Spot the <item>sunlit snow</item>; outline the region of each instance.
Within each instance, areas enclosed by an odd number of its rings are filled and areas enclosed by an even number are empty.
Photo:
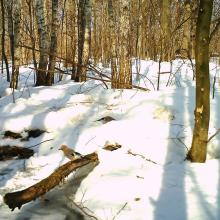
[[[163,74],[161,78],[160,91],[155,91],[157,81],[158,63],[151,61],[141,61],[140,82],[135,81],[136,74],[134,74],[134,85],[150,88],[149,92],[134,89],[130,90],[119,90],[105,89],[100,82],[89,81],[85,83],[74,83],[67,78],[51,87],[33,87],[33,74],[28,68],[22,67],[19,88],[14,93],[17,102],[13,103],[12,93],[2,74],[0,78],[0,145],[31,147],[35,153],[31,158],[24,160],[0,161],[0,219],[43,219],[47,220],[82,219],[82,212],[76,205],[84,208],[86,212],[101,220],[216,220],[220,219],[220,179],[219,175],[220,159],[220,134],[216,135],[210,142],[208,146],[208,161],[204,164],[192,164],[184,160],[191,143],[194,120],[195,89],[191,65],[188,61],[176,60],[172,63],[172,75],[168,87],[169,74]],[[47,202],[40,200],[33,201],[12,212],[4,203],[3,196],[7,193],[24,189],[38,182],[49,175],[57,168],[68,161],[59,149],[61,144],[65,144],[82,154],[86,154],[97,151],[100,163],[95,167],[91,165],[83,168],[70,175],[64,182],[46,194]],[[216,87],[215,100],[211,99],[211,107],[210,136],[215,133],[220,126],[220,101],[218,84]],[[3,137],[4,132],[8,130],[25,135],[25,130],[38,128],[47,131],[36,138],[31,138],[27,141],[15,140]],[[109,142],[121,144],[122,148],[111,152],[103,149],[104,145]],[[217,68],[214,63],[210,63],[211,75],[211,84]],[[115,119],[105,124],[99,120],[107,115]],[[170,71],[170,63],[162,63],[162,71]],[[87,216],[83,219],[94,219]],[[133,66],[134,73],[137,69]]]

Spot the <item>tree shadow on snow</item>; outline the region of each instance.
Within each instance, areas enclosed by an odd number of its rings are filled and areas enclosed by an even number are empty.
[[[180,142],[172,140],[168,140],[167,150],[166,161],[163,168],[163,173],[162,182],[161,186],[160,193],[156,201],[151,201],[155,207],[154,216],[154,220],[168,220],[172,219],[185,220],[187,219],[187,208],[185,192],[185,183],[184,185],[185,176],[184,169],[185,171],[184,158],[186,153],[184,147]],[[185,100],[186,94],[187,87],[186,89],[181,88],[180,90],[176,90],[172,98],[172,105],[174,108],[178,106],[179,111],[177,112],[179,121],[177,123],[184,126],[185,113],[189,110],[186,104],[187,100]],[[172,151],[177,151],[178,148],[181,160],[177,161],[173,160],[176,155],[172,155]],[[170,123],[169,132],[169,137],[173,137],[173,131],[174,127]],[[184,97],[181,100],[180,97]]]

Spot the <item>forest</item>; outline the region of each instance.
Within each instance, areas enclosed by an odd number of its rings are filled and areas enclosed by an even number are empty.
[[[220,216],[220,54],[220,0],[0,0],[0,61],[0,219],[19,220],[29,219],[78,220],[219,220]]]

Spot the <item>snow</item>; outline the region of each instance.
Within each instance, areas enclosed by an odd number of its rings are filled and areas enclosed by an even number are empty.
[[[19,89],[15,91],[16,102],[14,104],[12,95],[4,76],[0,76],[0,136],[0,145],[31,147],[35,153],[30,159],[0,161],[0,219],[56,219],[95,219],[88,216],[83,218],[83,213],[80,207],[89,214],[101,220],[187,220],[216,220],[220,219],[220,180],[219,176],[220,162],[220,150],[219,145],[220,135],[216,135],[208,144],[208,161],[204,164],[192,164],[185,160],[186,153],[191,144],[194,119],[195,88],[191,64],[187,61],[175,60],[172,64],[172,74],[170,84],[166,87],[170,74],[161,75],[160,91],[155,91],[159,64],[153,61],[140,61],[140,82],[135,80],[135,66],[133,66],[134,78],[134,83],[143,87],[147,87],[152,91],[148,92],[134,89],[130,90],[121,90],[105,89],[100,82],[89,81],[85,83],[74,83],[67,78],[51,87],[33,87],[33,74],[28,67],[23,67],[19,83]],[[4,203],[3,196],[7,193],[24,189],[47,177],[57,168],[69,160],[58,150],[61,144],[65,144],[82,154],[86,154],[96,151],[99,157],[99,165],[91,164],[73,173],[61,184],[49,192],[45,196],[48,201],[41,199],[31,202],[12,212]],[[215,99],[211,100],[210,136],[219,129],[220,119],[219,111],[220,103],[218,86],[216,83],[216,90]],[[15,140],[3,137],[4,132],[8,130],[21,133],[24,137],[27,129],[41,129],[47,131],[36,138],[31,138],[27,141]],[[123,147],[112,152],[102,149],[106,143],[118,143]],[[210,63],[211,75],[211,83],[219,70],[215,63]],[[170,71],[170,63],[161,63],[162,72]],[[116,119],[106,123],[98,120],[106,116],[110,116]]]

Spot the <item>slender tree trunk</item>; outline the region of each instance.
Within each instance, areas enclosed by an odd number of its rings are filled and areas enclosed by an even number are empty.
[[[12,64],[12,73],[10,87],[14,89],[17,89],[18,85],[18,81],[20,62],[20,52],[19,47],[21,27],[20,28],[21,18],[21,0],[16,0],[13,5],[14,13],[14,25],[13,44],[13,53],[14,51],[13,60],[14,61]]]
[[[131,48],[129,44],[130,32],[129,33],[130,27],[129,16],[130,4],[130,0],[122,0],[121,5],[121,12],[120,10],[121,15],[120,20],[120,30],[121,32],[120,37],[119,58],[120,61],[119,66],[119,75],[118,88],[124,88],[128,89],[132,88],[132,71],[131,66],[132,68],[131,59],[131,55],[130,50]]]
[[[12,9],[13,5],[12,4],[12,0],[8,0],[10,1],[5,2],[5,4],[7,12],[7,18],[8,30],[10,45],[10,49],[11,61],[12,71],[13,73],[14,61],[14,40],[13,23],[13,14]],[[11,82],[10,83],[11,85]]]
[[[169,52],[170,46],[170,40],[171,42],[170,35],[170,16],[171,18],[170,9],[171,1],[169,0],[161,0],[161,16],[160,20],[161,24],[161,60],[164,61],[169,61],[170,59],[170,50]]]
[[[136,74],[136,81],[139,81],[140,79],[140,62],[139,47],[139,43],[140,33],[139,29],[140,25],[139,22],[140,24],[140,17],[139,15],[141,11],[140,8],[141,10],[141,2],[142,1],[138,0],[138,6],[137,13],[138,11],[136,22],[136,35],[135,40],[136,38],[135,45],[135,58],[136,72],[137,76]]]
[[[64,19],[67,15],[67,11],[65,10],[66,8],[66,0],[64,0],[62,9],[61,22],[61,26],[60,39],[61,37],[60,42],[60,56],[63,57],[63,45],[64,29]],[[61,81],[63,76],[63,75],[61,72],[59,75],[59,81]],[[61,60],[60,58],[59,63],[59,67],[60,69]]]
[[[36,86],[46,85],[46,76],[48,61],[48,44],[49,46],[48,40],[47,25],[46,25],[44,9],[44,1],[42,0],[35,0],[36,2],[36,13],[38,29],[39,40],[40,56],[39,64],[37,72],[37,77]]]
[[[120,44],[118,52],[119,62],[119,69],[117,70],[115,66],[116,60],[116,44],[114,40],[113,41],[114,47],[112,44],[112,54],[113,68],[112,79],[112,88],[123,89],[128,89],[132,88],[132,80],[131,59],[131,55],[130,50],[131,48],[129,42],[130,44],[130,21],[129,17],[130,11],[130,0],[122,0],[120,6],[120,20],[119,18],[120,33],[119,44]]]
[[[182,47],[186,52],[188,54],[186,55],[191,57],[192,50],[192,46],[190,37],[191,33],[191,19],[190,17],[191,15],[190,0],[185,0],[184,4],[185,8],[184,13],[185,11],[184,16],[184,20],[186,20],[184,24],[183,31],[183,38]]]
[[[58,12],[58,0],[52,0],[52,17],[51,34],[50,49],[49,62],[48,71],[46,79],[46,85],[51,86],[54,82],[54,73],[56,61],[57,47],[57,39],[59,23]]]
[[[110,33],[109,37],[110,35],[111,52],[111,64],[112,82],[112,88],[116,88],[117,86],[117,81],[116,81],[118,73],[116,61],[117,61],[116,43],[116,30],[115,25],[116,25],[114,21],[115,21],[115,18],[113,8],[112,0],[108,0],[108,13],[109,19]]]
[[[76,70],[77,64],[76,66],[77,62],[76,60],[77,54],[76,56],[77,42],[77,18],[76,20],[77,16],[77,8],[76,1],[74,0],[72,3],[72,10],[73,18],[72,23],[71,40],[72,56],[72,67],[71,80],[75,80],[76,78]]]
[[[90,55],[91,37],[91,4],[90,0],[81,0],[79,1],[78,20],[78,63],[77,68],[76,81],[83,82],[81,81],[86,81],[86,74],[87,66],[89,59]]]
[[[191,1],[191,21],[190,19],[191,25],[190,35],[191,47],[191,58],[195,58],[195,49],[196,45],[195,47],[196,41],[196,24],[198,13],[198,4],[199,0],[194,0],[196,1]]]
[[[196,30],[196,45],[195,49],[196,67],[196,107],[194,112],[195,116],[195,120],[193,136],[192,145],[187,157],[193,162],[206,162],[207,147],[208,133],[209,128],[210,112],[210,90],[209,67],[209,37],[211,20],[213,4],[213,0],[200,0],[199,10],[197,23]]]
[[[7,81],[10,82],[10,78],[9,67],[7,58],[5,50],[5,11],[4,0],[1,0],[2,20],[1,18],[2,22],[2,36],[1,40],[2,46],[2,62],[5,62],[6,69],[7,75]],[[2,72],[3,70],[3,64],[2,66]]]
[[[35,37],[34,30],[33,13],[34,15],[33,11],[34,9],[32,0],[27,0],[28,10],[29,14],[30,30],[30,36],[32,47],[32,54],[33,62],[35,70],[37,70],[37,64],[35,50],[35,39],[36,41]]]

